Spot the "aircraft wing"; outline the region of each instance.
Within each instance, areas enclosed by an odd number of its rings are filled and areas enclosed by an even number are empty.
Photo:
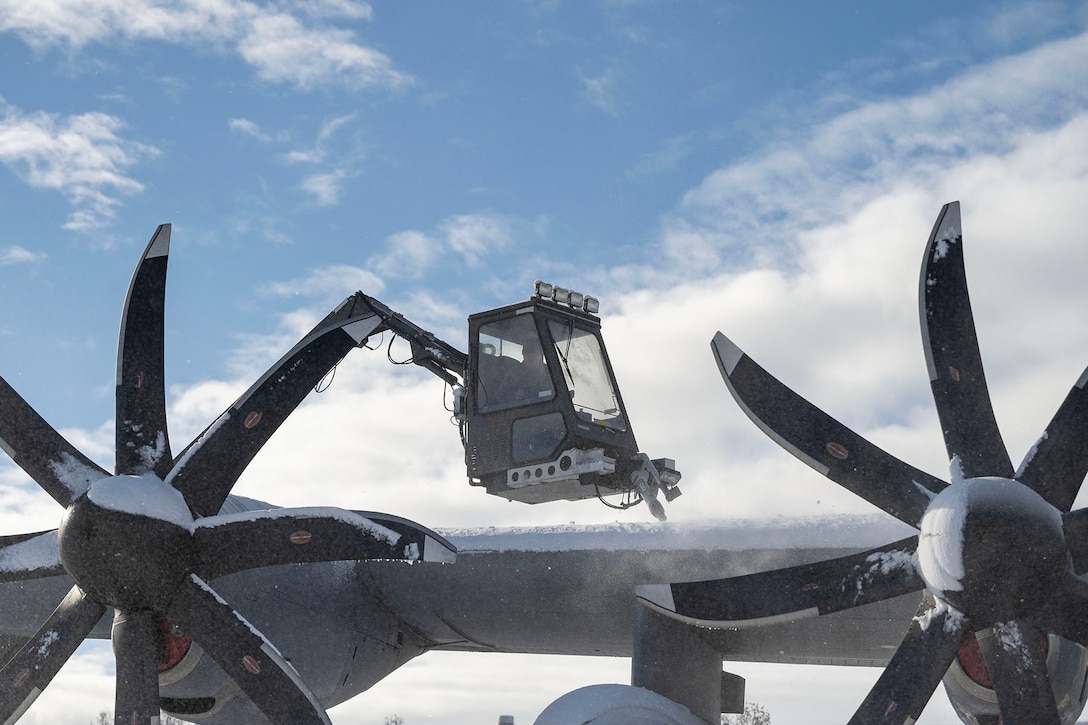
[[[365,564],[381,596],[405,623],[434,649],[580,655],[631,656],[636,586],[732,576],[827,559],[886,543],[912,530],[882,517],[818,519],[707,524],[623,525],[498,530],[490,529],[442,532],[459,549],[457,564],[420,571],[376,561]],[[726,660],[876,666],[887,664],[917,606],[917,593],[885,602],[830,615],[734,630],[699,630]]]

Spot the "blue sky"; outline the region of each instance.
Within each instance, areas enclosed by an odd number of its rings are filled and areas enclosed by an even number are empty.
[[[707,343],[719,328],[796,390],[901,457],[940,476],[947,472],[918,338],[916,293],[920,252],[942,202],[962,200],[973,305],[999,420],[1014,458],[1029,447],[1086,363],[1088,183],[1088,11],[1078,2],[740,3],[646,0],[455,3],[85,0],[0,1],[0,374],[103,466],[112,463],[113,370],[119,312],[133,265],[157,223],[174,223],[166,337],[172,436],[177,448],[194,435],[335,303],[359,287],[460,347],[467,314],[525,298],[538,277],[600,296],[607,342],[643,449],[678,459],[687,493],[669,508],[673,520],[872,511],[775,447],[738,411],[719,380]],[[238,491],[284,505],[326,504],[388,510],[436,527],[602,522],[617,516],[593,502],[537,507],[508,505],[465,486],[457,437],[441,404],[442,385],[428,374],[389,366],[381,352],[358,351],[344,363],[331,390],[304,405],[250,468]],[[753,667],[748,692],[788,723],[799,679],[812,688],[798,712],[844,721],[878,672]],[[517,704],[520,723],[567,689],[626,675],[626,663],[469,657],[456,660],[453,688],[515,667],[556,687]],[[112,701],[108,648],[90,649],[61,675],[68,683],[43,696],[29,717],[52,723],[78,693],[88,715]],[[333,715],[337,722],[378,723],[419,687],[418,672],[438,681],[452,666],[425,657]],[[0,522],[9,533],[54,527],[60,511],[11,465],[0,461]],[[485,723],[514,708],[476,696],[470,710],[425,721]],[[951,713],[940,692],[922,722],[947,722]],[[383,475],[360,480],[360,461]]]

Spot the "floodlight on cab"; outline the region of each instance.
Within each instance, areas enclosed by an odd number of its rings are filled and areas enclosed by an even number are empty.
[[[597,298],[590,296],[585,296],[584,303],[584,310],[588,313],[593,314],[597,314],[599,311],[600,304]]]
[[[552,297],[555,302],[561,304],[569,304],[571,292],[567,289],[559,287],[554,287]]]
[[[583,309],[584,297],[583,293],[571,291],[569,298],[569,305],[575,309]]]
[[[544,282],[540,280],[536,280],[534,287],[536,296],[543,298],[552,298],[554,286],[550,283]]]

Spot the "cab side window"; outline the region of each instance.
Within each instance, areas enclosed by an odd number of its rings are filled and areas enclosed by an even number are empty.
[[[551,399],[554,391],[538,334],[531,315],[520,315],[482,325],[479,329],[479,351],[476,399],[478,412],[490,412]]]

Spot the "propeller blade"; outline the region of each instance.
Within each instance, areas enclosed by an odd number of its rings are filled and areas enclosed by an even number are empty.
[[[195,517],[217,515],[231,489],[249,462],[312,388],[353,348],[361,345],[381,321],[367,306],[356,304],[359,293],[347,299],[323,320],[181,453],[166,480],[181,491]]]
[[[44,624],[0,670],[0,722],[13,722],[25,712],[50,682],[105,613],[105,608],[84,595],[77,587],[73,587]]]
[[[1064,535],[1066,546],[1069,551],[1074,571],[1081,574],[1088,570],[1088,508],[1083,508],[1065,513],[1062,516]]]
[[[948,484],[892,456],[841,424],[785,386],[752,360],[719,331],[712,340],[712,347],[726,385],[746,414],[772,439],[803,462],[835,482],[902,521],[917,527],[930,501]]]
[[[1029,487],[1061,511],[1069,511],[1088,471],[1088,437],[1082,433],[1088,429],[1088,392],[1085,388],[1088,380],[1087,368],[1070,391],[1038,441],[1022,462],[1014,478]]]
[[[0,582],[20,581],[66,574],[59,556],[57,530],[0,537]]]
[[[667,615],[704,626],[740,628],[823,615],[883,600],[924,589],[924,583],[916,572],[914,560],[918,537],[911,537],[879,548],[834,559],[782,569],[723,579],[662,585],[648,585],[635,588],[637,596]]]
[[[172,464],[167,428],[164,367],[164,307],[171,225],[165,224],[159,226],[149,242],[132,278],[124,304],[118,346],[116,380],[116,449],[115,470],[118,475],[127,474],[138,475],[153,472],[162,479],[168,474]]]
[[[1061,721],[1046,665],[1046,633],[1024,620],[996,623],[990,631],[979,632],[976,636],[996,693],[1004,725],[1060,725]]]
[[[165,660],[164,639],[156,626],[155,617],[149,610],[131,613],[115,612],[111,638],[116,660],[115,723],[126,725],[157,725],[160,712],[158,664]]]
[[[202,518],[198,521],[194,534],[195,561],[192,568],[204,579],[212,579],[239,571],[282,564],[379,559],[403,559],[411,561],[419,559],[424,550],[425,540],[416,532],[415,541],[403,541],[401,535],[352,512],[340,508],[308,508],[267,510]]]
[[[951,202],[942,208],[931,233],[924,258],[920,280],[920,317],[924,350],[933,394],[950,460],[958,460],[965,478],[988,476],[1012,477],[1013,469],[996,422],[987,387],[972,314],[963,262],[962,233],[959,202]]]
[[[332,724],[322,706],[291,664],[251,625],[225,602],[198,576],[190,575],[180,587],[168,614],[168,619],[195,641],[216,661],[260,711],[273,723],[284,725],[304,725],[310,723]]]
[[[1088,582],[1076,576],[1067,575],[1061,581],[1055,593],[1055,605],[1051,611],[1043,614],[1040,623],[1048,630],[1059,636],[1088,647]]]
[[[53,428],[4,380],[0,377],[0,446],[36,483],[65,508],[88,489],[91,483],[109,475],[106,471],[86,457]]]
[[[964,638],[971,634],[967,617],[946,607],[937,607],[931,597],[926,595],[903,640],[880,677],[850,721],[849,725],[901,724],[914,722],[918,718],[955,657]]]

